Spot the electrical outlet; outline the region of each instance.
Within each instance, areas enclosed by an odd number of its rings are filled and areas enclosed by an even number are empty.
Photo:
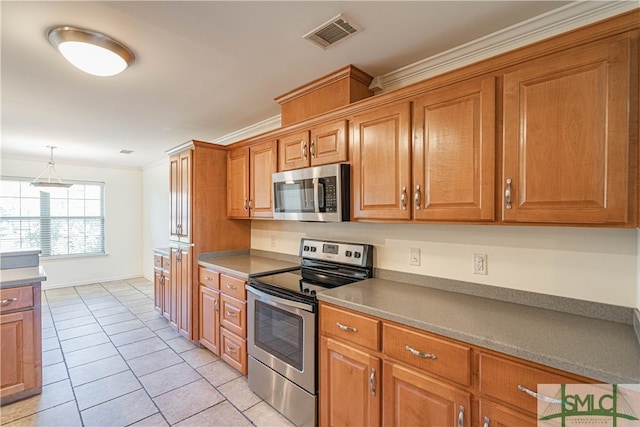
[[[472,268],[473,274],[482,275],[487,275],[487,254],[473,254],[472,261]]]
[[[276,236],[275,234],[271,234],[270,237],[270,243],[271,247],[276,247]]]
[[[420,266],[420,249],[418,248],[411,248],[410,251],[410,260],[409,264],[415,266]]]

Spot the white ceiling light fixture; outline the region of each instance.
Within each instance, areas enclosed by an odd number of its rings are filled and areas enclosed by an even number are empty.
[[[122,72],[135,61],[135,55],[128,47],[116,40],[104,34],[89,30],[68,26],[51,27],[47,33],[48,40],[72,65],[87,73],[97,76],[112,76]]]
[[[53,150],[58,147],[52,146],[47,146],[51,150],[50,159],[48,164],[39,176],[32,181],[30,185],[41,189],[41,191],[46,191],[51,188],[69,188],[74,184],[67,183],[63,183],[57,174],[55,170],[55,163],[53,159]],[[44,178],[40,180],[41,178],[48,170],[48,177],[45,181]],[[51,180],[53,176],[56,180]]]

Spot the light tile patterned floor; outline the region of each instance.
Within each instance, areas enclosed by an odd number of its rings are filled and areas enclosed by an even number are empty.
[[[153,307],[153,284],[144,278],[56,289],[44,291],[42,299],[43,354],[43,394],[0,407],[0,426],[99,426],[103,427],[136,426],[251,426],[268,427],[293,426],[288,421],[249,390],[246,379],[209,351],[194,344],[169,327],[168,323]]]

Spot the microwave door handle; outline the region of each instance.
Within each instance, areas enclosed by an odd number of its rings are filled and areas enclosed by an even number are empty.
[[[313,178],[313,187],[314,207],[314,212],[319,212],[319,198],[320,184],[318,178]]]

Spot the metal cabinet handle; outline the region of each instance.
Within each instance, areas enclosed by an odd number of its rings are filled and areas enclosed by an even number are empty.
[[[485,415],[484,420],[483,427],[489,427],[490,425],[490,421],[489,417],[486,417]]]
[[[425,353],[419,351],[415,349],[408,345],[407,346],[406,344],[405,349],[410,352],[414,355],[423,358],[436,359],[437,357],[435,354]]]
[[[248,207],[250,211],[251,210],[253,209],[252,204],[252,199],[249,199],[248,203]]]
[[[243,204],[243,208],[246,212],[248,209],[248,200],[246,199],[245,198]]]
[[[371,368],[371,372],[369,382],[371,393],[372,396],[375,396],[375,368]]]
[[[518,391],[519,390],[524,392],[530,396],[542,401],[549,403],[553,403],[560,404],[562,403],[562,400],[557,399],[540,394],[533,391],[521,385],[517,385]]]
[[[18,297],[14,297],[14,298],[2,300],[0,301],[0,305],[5,306],[17,301],[18,299]]]
[[[307,157],[308,159],[307,150],[307,144],[303,139],[301,142],[302,146],[301,144],[302,150],[301,148],[302,154],[302,155],[306,161]]]
[[[407,187],[405,186],[403,186],[401,192],[401,207],[403,211],[406,211],[407,209]]]
[[[506,204],[506,208],[508,209],[512,209],[511,190],[511,186],[512,180],[507,178],[506,183],[505,196]]]
[[[215,299],[214,304],[214,311],[218,312],[219,310],[219,303],[218,299]]]
[[[237,314],[228,310],[226,310],[226,315],[229,317],[236,318],[237,316]]]
[[[310,149],[311,157],[314,158],[315,158],[315,140],[312,140],[310,143]]]
[[[227,353],[235,354],[238,352],[233,348],[228,346],[227,345],[225,349]]]
[[[228,289],[235,290],[237,289],[237,286],[229,284],[226,284],[226,286]]]
[[[348,332],[357,332],[357,328],[344,325],[339,322],[336,322],[336,325],[341,329]]]
[[[212,281],[214,280],[213,277],[207,276],[204,277],[206,281]]]
[[[415,208],[416,210],[420,210],[421,209],[420,202],[420,185],[416,185],[415,193],[414,194],[414,198]]]
[[[459,409],[458,421],[457,426],[459,427],[463,427],[464,421],[464,414],[465,410],[464,406],[460,406]]]

